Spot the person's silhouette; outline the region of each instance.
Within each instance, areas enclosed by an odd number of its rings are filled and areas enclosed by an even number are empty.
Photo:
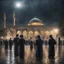
[[[8,48],[8,41],[7,38],[4,42],[5,46],[5,50],[9,49]]]
[[[15,44],[14,49],[15,57],[19,56],[18,55],[18,39],[19,41],[18,33],[14,39],[14,46]]]
[[[24,49],[25,39],[23,39],[23,35],[20,35],[20,39],[18,40],[18,44],[20,47],[20,59],[24,59]]]
[[[56,42],[52,35],[50,35],[49,44],[48,42],[49,46],[49,57],[50,59],[54,58],[55,54],[55,49],[54,44],[55,46]]]
[[[61,38],[59,36],[58,40],[58,44],[60,47],[61,43]]]
[[[30,38],[30,49],[32,52],[33,48],[33,42],[31,36]]]
[[[9,48],[11,51],[12,47],[13,42],[11,38],[9,40]]]
[[[42,52],[42,46],[43,42],[38,34],[36,41],[36,48],[37,46],[36,51],[36,58],[37,60],[41,60],[42,58],[42,54],[43,50]]]

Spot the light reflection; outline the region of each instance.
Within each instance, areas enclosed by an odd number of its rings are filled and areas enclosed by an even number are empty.
[[[0,54],[1,52],[1,57],[4,58],[5,58],[5,50],[6,49],[2,48]]]
[[[58,63],[60,59],[58,58],[61,58],[62,59],[64,55],[64,46],[61,46],[61,49],[60,56],[58,55],[59,49],[58,50],[58,45],[55,46],[55,60],[49,60],[48,57],[48,46],[43,45],[43,60],[44,64],[49,64],[47,63],[51,64],[51,62],[53,62],[57,64],[58,64]],[[35,64],[35,60],[36,62],[35,58],[36,51],[35,47],[31,53],[30,50],[30,46],[25,46],[25,63],[28,63],[33,62]],[[15,61],[14,58],[14,45],[11,52],[9,49],[7,50],[6,51],[8,55],[6,57],[5,52],[4,46],[3,49],[2,47],[0,51],[1,53],[0,52],[1,57],[7,59],[7,64],[11,63],[9,62],[13,62]],[[13,64],[15,63],[12,63]]]

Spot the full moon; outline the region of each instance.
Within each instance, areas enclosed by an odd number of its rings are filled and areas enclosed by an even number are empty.
[[[19,2],[17,2],[16,5],[17,8],[20,8],[21,7],[21,3]]]

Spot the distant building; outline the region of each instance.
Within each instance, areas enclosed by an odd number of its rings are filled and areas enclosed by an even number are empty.
[[[21,26],[16,26],[16,24],[15,24],[15,20],[17,20],[15,19],[15,14],[13,13],[13,26],[10,27],[6,27],[6,24],[4,24],[4,29],[3,30],[5,31],[3,33],[5,33],[6,35],[4,35],[0,33],[1,34],[0,37],[3,37],[5,39],[6,37],[8,40],[10,37],[14,38],[16,34],[22,35],[21,34],[23,34],[23,35],[25,39],[30,39],[31,36],[33,38],[33,41],[37,35],[40,35],[41,36],[41,38],[48,38],[50,34],[51,34],[56,37],[58,34],[57,31],[55,32],[53,31],[53,29],[58,29],[56,27],[52,27],[52,26],[46,26],[45,24],[43,24],[43,22],[38,18],[35,17],[35,18],[33,18],[28,22],[28,24],[24,25],[21,24]],[[4,23],[6,23],[6,17],[5,17]],[[5,30],[4,29],[5,29]]]

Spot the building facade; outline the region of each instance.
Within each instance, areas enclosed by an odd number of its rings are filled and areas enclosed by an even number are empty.
[[[0,33],[1,34],[0,37],[1,38],[7,39],[12,38],[14,38],[16,35],[17,33],[20,37],[21,33],[27,41],[28,38],[29,40],[31,36],[33,40],[35,39],[37,35],[40,35],[41,37],[42,38],[46,39],[44,38],[48,39],[50,34],[51,34],[55,37],[57,37],[58,33],[58,28],[53,26],[47,26],[44,24],[43,23],[40,19],[35,17],[36,18],[31,18],[33,19],[29,20],[28,24],[25,25],[21,24],[21,26],[16,26],[15,21],[16,20],[15,17],[15,13],[13,13],[13,26],[9,27],[6,27],[6,15],[4,15],[4,28],[3,32],[4,30],[3,34]],[[4,34],[5,34],[5,35],[4,36]]]

